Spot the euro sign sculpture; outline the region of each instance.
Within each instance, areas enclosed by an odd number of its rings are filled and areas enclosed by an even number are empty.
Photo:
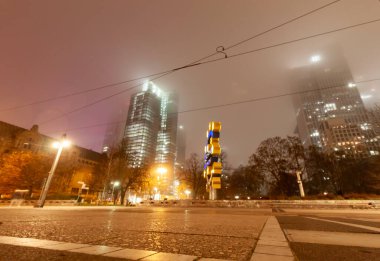
[[[207,143],[205,147],[205,152],[204,177],[207,181],[206,188],[209,193],[211,201],[216,199],[216,190],[221,188],[221,177],[222,171],[221,152],[221,148],[219,143],[220,137],[221,126],[221,122],[210,122],[209,127],[207,133]]]

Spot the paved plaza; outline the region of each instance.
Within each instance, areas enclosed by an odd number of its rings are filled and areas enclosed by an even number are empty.
[[[1,207],[0,212],[0,260],[118,260],[122,258],[130,260],[237,260],[380,260],[380,210],[318,210],[272,209],[216,208],[143,207],[47,207],[40,209],[29,207]]]

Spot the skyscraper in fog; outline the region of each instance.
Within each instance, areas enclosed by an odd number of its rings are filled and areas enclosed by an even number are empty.
[[[177,95],[166,93],[161,90],[152,82],[148,82],[144,84],[142,91],[132,95],[130,102],[124,136],[128,141],[128,145],[127,149],[128,153],[134,157],[133,166],[141,166],[144,164],[150,164],[155,163],[165,165],[165,167],[173,169],[176,152],[177,116]]]
[[[297,131],[301,140],[305,147],[312,145],[322,148],[325,151],[332,151],[339,152],[344,157],[363,157],[371,155],[377,155],[379,152],[379,143],[377,139],[356,85],[353,80],[352,74],[344,58],[335,50],[330,50],[311,57],[309,65],[295,70],[296,85],[300,93],[295,99],[295,104],[297,111]]]

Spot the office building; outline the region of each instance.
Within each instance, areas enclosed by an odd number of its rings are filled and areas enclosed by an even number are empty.
[[[154,164],[163,168],[168,172],[173,173],[173,169],[176,156],[177,121],[178,117],[177,110],[178,96],[174,94],[164,92],[160,89],[152,82],[148,82],[144,84],[142,91],[132,95],[130,102],[126,126],[124,136],[128,141],[128,153],[134,158],[132,166],[137,167]],[[174,178],[172,174],[165,175],[168,183]]]
[[[295,73],[296,85],[299,93],[295,98],[295,102],[297,117],[297,132],[302,142],[305,147],[312,145],[319,147],[324,151],[333,152],[339,152],[344,157],[353,157],[358,158],[373,155],[377,155],[379,151],[379,142],[376,137],[373,127],[370,121],[359,92],[355,83],[348,65],[342,55],[336,50],[328,50],[310,58],[309,65],[296,69]]]

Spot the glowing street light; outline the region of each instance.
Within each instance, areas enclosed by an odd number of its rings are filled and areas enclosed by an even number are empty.
[[[166,174],[168,170],[166,169],[168,168],[163,167],[159,167],[158,169],[157,167],[157,172],[161,175],[165,174],[165,172]]]
[[[316,63],[320,61],[321,59],[322,58],[318,55],[313,55],[310,59],[312,63]]]
[[[37,203],[35,207],[43,208],[46,198],[49,187],[55,171],[59,161],[63,148],[69,147],[71,143],[66,138],[66,134],[64,134],[61,140],[57,141],[52,144],[53,147],[58,149],[56,156],[50,171],[46,182],[43,188],[43,190]]]
[[[114,190],[116,186],[117,188],[120,184],[120,182],[119,181],[115,181],[110,183],[113,185],[112,192],[112,196],[113,202],[115,205]]]
[[[350,88],[352,88],[356,87],[356,84],[351,82],[350,83],[349,82],[347,86]]]
[[[192,191],[186,190],[183,192],[187,195],[187,199],[188,199],[190,194],[192,193],[190,192]]]

